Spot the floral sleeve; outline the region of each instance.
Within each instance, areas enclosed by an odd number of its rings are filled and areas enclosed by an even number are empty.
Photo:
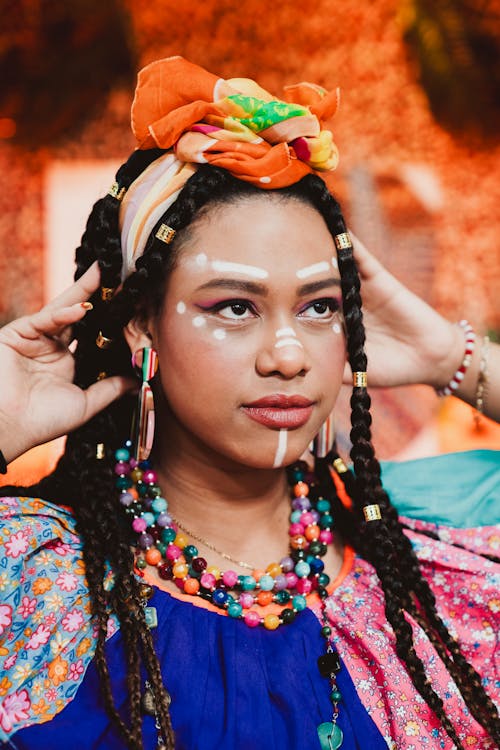
[[[0,499],[0,740],[5,741],[20,728],[49,720],[73,698],[94,652],[94,636],[90,614],[90,605],[81,553],[81,542],[75,532],[73,517],[69,511],[39,499],[9,497]]]

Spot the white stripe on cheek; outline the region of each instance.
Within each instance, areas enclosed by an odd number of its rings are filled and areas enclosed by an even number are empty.
[[[273,468],[277,468],[282,466],[286,454],[287,446],[287,429],[280,429],[279,433],[277,450],[276,451]]]
[[[303,279],[316,274],[323,272],[327,272],[331,269],[327,261],[323,261],[300,269],[296,272],[296,276],[300,279]]]

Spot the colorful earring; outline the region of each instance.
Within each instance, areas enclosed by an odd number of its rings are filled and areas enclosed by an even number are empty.
[[[132,429],[132,435],[134,450],[134,456],[137,461],[142,461],[148,458],[153,444],[155,420],[154,403],[153,394],[149,382],[154,376],[158,368],[158,356],[156,350],[151,347],[145,347],[136,351],[132,357],[132,365],[142,379],[142,384],[138,396],[137,406]]]
[[[310,449],[313,455],[317,458],[324,458],[332,450],[335,439],[335,425],[333,411],[321,426],[311,445]]]

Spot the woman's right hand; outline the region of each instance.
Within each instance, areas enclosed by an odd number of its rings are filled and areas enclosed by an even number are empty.
[[[71,326],[84,317],[89,307],[88,298],[98,288],[100,281],[99,267],[95,262],[82,277],[58,297],[36,313],[13,321],[0,329],[0,364],[2,373],[0,392],[0,449],[8,463],[30,448],[70,432],[83,424],[113,401],[136,387],[133,381],[119,376],[109,377],[93,384],[86,391],[73,384],[74,362],[69,346],[71,342]]]

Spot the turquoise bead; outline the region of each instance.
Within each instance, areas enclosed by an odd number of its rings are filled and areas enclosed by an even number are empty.
[[[330,722],[324,722],[318,726],[317,730],[320,743],[321,750],[337,750],[341,747],[343,740],[343,732],[337,725]]]
[[[277,592],[276,593],[274,597],[274,601],[279,604],[285,604],[289,602],[291,598],[291,596],[289,592],[285,590],[281,590]]]
[[[301,611],[305,609],[307,605],[306,598],[301,595],[297,595],[293,597],[292,602],[293,609],[297,611]]]
[[[322,636],[327,639],[329,638],[332,632],[332,630],[330,626],[324,626],[323,628],[322,626],[321,632]]]
[[[115,451],[115,457],[117,461],[122,462],[128,462],[130,458],[130,452],[125,448],[120,448]]]
[[[227,610],[228,615],[233,618],[237,618],[241,617],[243,609],[241,604],[235,601],[229,603]]]
[[[303,481],[304,476],[304,472],[300,469],[293,469],[292,475],[296,483]]]
[[[127,489],[131,487],[133,483],[129,476],[120,476],[116,481],[116,487],[121,490]]]
[[[152,503],[152,509],[158,514],[167,510],[168,504],[166,500],[162,497],[157,497]]]
[[[337,703],[341,701],[342,697],[342,695],[340,691],[336,689],[335,689],[331,692],[330,697],[330,699],[332,703]]]
[[[262,575],[259,581],[260,589],[264,591],[270,591],[273,589],[274,585],[274,579],[272,576],[265,574],[266,575]]]
[[[299,523],[301,518],[302,512],[301,510],[294,510],[290,515],[290,522],[293,523]]]
[[[145,512],[141,514],[141,515],[148,527],[154,525],[155,521],[155,517],[153,513],[149,512]]]
[[[322,587],[327,587],[330,582],[330,577],[326,574],[321,572],[318,576],[318,585]]]
[[[298,577],[301,578],[307,577],[310,573],[310,566],[307,562],[303,561],[299,561],[296,565],[295,568],[295,572]]]
[[[254,577],[250,575],[245,575],[247,576],[243,576],[242,587],[243,591],[250,591],[256,588],[256,581]]]
[[[334,520],[333,522],[333,518],[330,513],[326,513],[324,514],[323,514],[319,521],[319,526],[323,529],[330,528],[333,526]]]
[[[176,536],[176,531],[169,527],[165,528],[162,532],[162,539],[166,544],[173,542]]]
[[[168,546],[167,544],[161,541],[157,541],[155,545],[156,547],[160,552],[163,557],[164,557]]]
[[[183,550],[184,556],[185,556],[187,560],[191,560],[193,558],[198,556],[198,549],[196,546],[192,545],[187,545]]]
[[[329,500],[322,498],[317,501],[316,508],[318,512],[322,513],[330,511],[331,507],[331,504]]]

